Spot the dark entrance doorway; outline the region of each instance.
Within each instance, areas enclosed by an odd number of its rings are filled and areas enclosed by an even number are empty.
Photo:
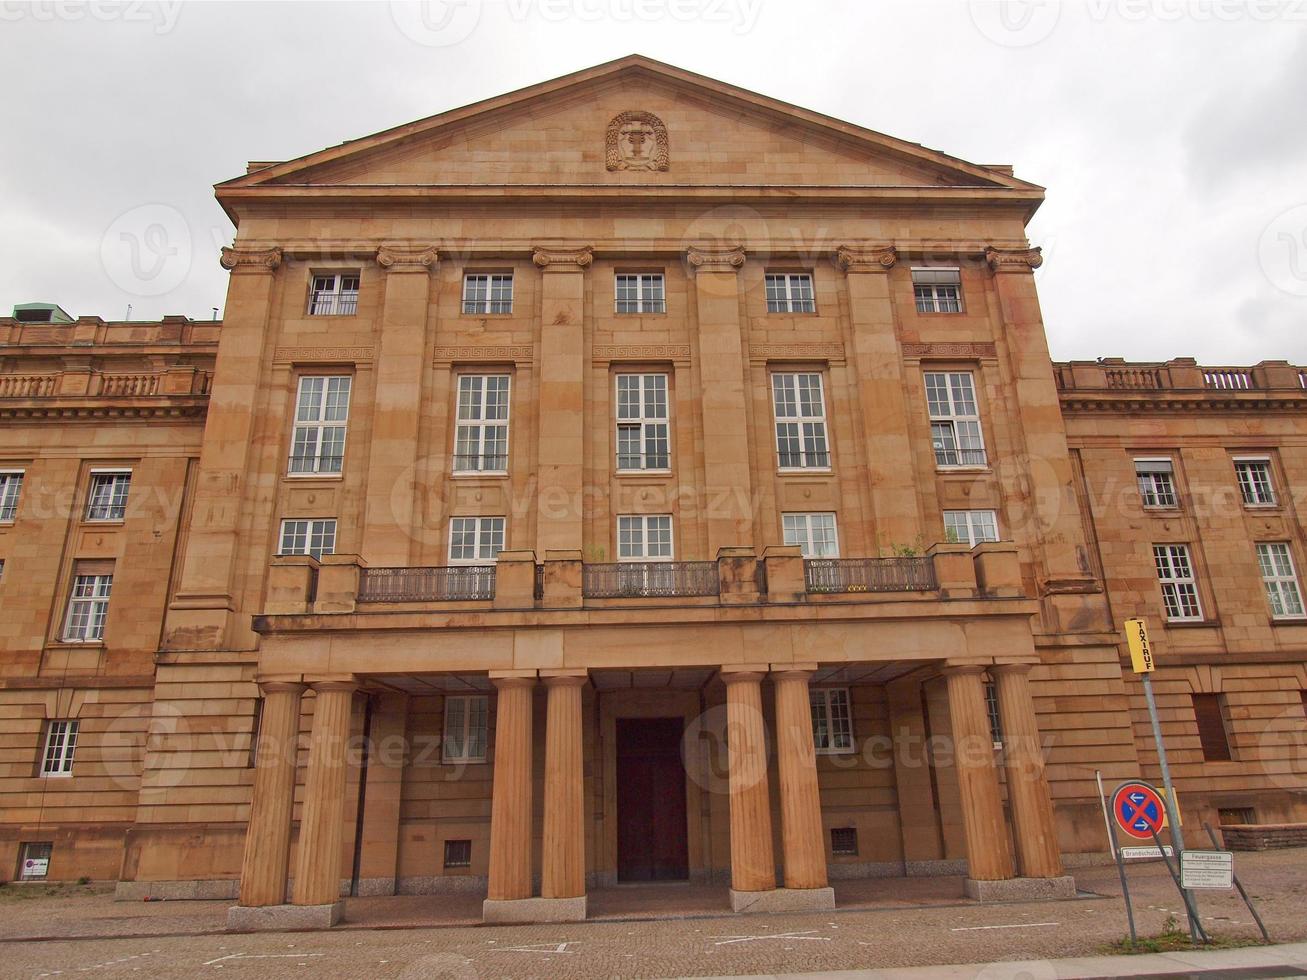
[[[618,881],[684,880],[688,878],[687,821],[685,774],[680,746],[685,722],[680,718],[616,719],[617,814],[618,832]]]

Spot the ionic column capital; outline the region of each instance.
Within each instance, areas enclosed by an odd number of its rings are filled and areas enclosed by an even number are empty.
[[[1043,264],[1041,248],[1035,247],[1024,249],[1000,249],[989,246],[985,252],[985,258],[990,268],[995,274],[1010,273],[1031,273]]]
[[[686,259],[690,267],[696,271],[713,272],[737,272],[744,266],[746,259],[746,251],[742,246],[726,247],[692,247],[687,248]]]
[[[840,246],[832,257],[837,268],[846,273],[886,273],[896,264],[898,257],[897,250],[891,245],[869,245],[865,246]]]
[[[593,260],[593,249],[587,245],[576,249],[554,248],[537,246],[532,249],[532,261],[539,268],[554,271],[581,271],[589,267]]]
[[[236,246],[226,246],[221,249],[220,262],[222,267],[234,273],[252,273],[269,274],[280,266],[283,255],[281,248],[254,249]]]
[[[385,272],[427,272],[435,270],[439,264],[439,253],[435,246],[391,243],[386,243],[379,247],[376,254],[376,262]]]

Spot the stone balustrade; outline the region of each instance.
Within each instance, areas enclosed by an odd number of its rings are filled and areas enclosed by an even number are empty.
[[[1166,362],[1128,362],[1119,358],[1102,358],[1096,361],[1077,361],[1054,363],[1054,372],[1059,390],[1063,392],[1101,392],[1140,393],[1174,391],[1249,392],[1282,391],[1304,391],[1307,387],[1307,368],[1292,365],[1285,361],[1263,361],[1251,366],[1202,366],[1191,358],[1176,358]]]

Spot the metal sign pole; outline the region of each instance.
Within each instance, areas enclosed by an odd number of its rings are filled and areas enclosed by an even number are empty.
[[[1101,770],[1096,770],[1096,777],[1109,845],[1116,863],[1120,879],[1132,943],[1137,943],[1137,935],[1132,906],[1123,859],[1116,841],[1115,834],[1109,817],[1102,777]]]
[[[1272,941],[1264,924],[1245,889],[1237,877],[1232,874],[1232,882],[1250,911],[1263,937],[1268,942]],[[1214,833],[1208,824],[1204,822],[1203,827],[1214,848],[1221,849]]]

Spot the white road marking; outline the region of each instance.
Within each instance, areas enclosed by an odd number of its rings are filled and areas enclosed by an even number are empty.
[[[954,927],[949,931],[972,931],[1002,929],[1025,928],[1057,926],[1061,923],[1053,922],[1041,922],[1039,923],[1026,923],[1010,924],[992,925],[972,927]]]
[[[146,957],[159,952],[159,950],[132,955],[79,968],[72,972],[84,973],[108,967],[115,966]],[[56,970],[37,974],[38,978],[64,975],[68,971]]]
[[[545,943],[533,944],[511,947],[502,947],[494,951],[513,951],[548,954],[569,953],[574,952],[566,947],[580,944],[573,941],[568,941],[555,944]]]
[[[718,946],[757,940],[771,940],[776,939],[795,940],[830,941],[830,937],[816,936],[809,934],[817,930],[808,930],[803,932],[792,932],[763,935],[750,935],[709,937],[718,940],[714,945]]]
[[[279,958],[291,958],[302,959],[308,957],[320,957],[326,955],[322,953],[295,953],[261,954],[233,953],[205,962],[203,966],[220,965],[225,961],[248,959]]]

